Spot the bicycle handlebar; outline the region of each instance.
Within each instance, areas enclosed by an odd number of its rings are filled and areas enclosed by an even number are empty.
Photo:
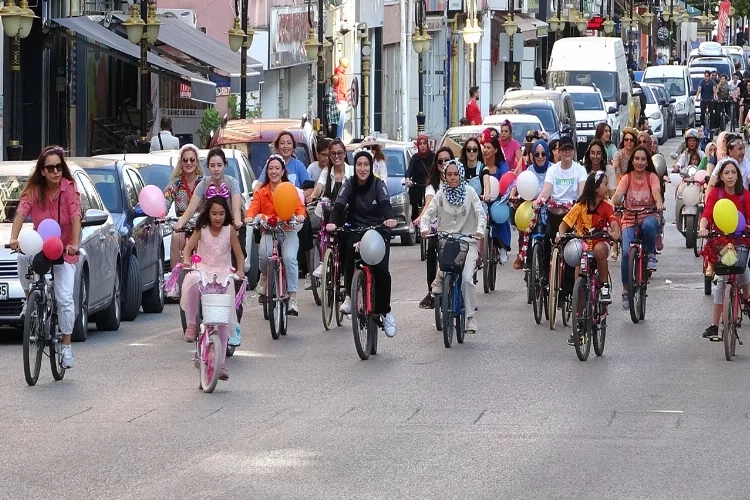
[[[620,206],[615,208],[615,212],[620,212],[618,213],[626,212],[631,213],[637,215],[645,213],[646,214],[651,214],[659,212],[655,207],[646,207],[638,209],[630,209],[624,206]]]
[[[10,244],[5,244],[4,247],[6,249],[10,249],[13,251],[10,253],[19,253],[17,254],[27,255],[22,251],[21,251],[20,247],[16,250],[12,250]],[[74,255],[80,255],[80,249],[78,249],[75,253]]]

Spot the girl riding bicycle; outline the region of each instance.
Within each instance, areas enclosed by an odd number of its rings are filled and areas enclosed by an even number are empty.
[[[420,230],[423,237],[428,234],[431,221],[436,217],[438,224],[438,232],[446,232],[454,234],[474,234],[477,238],[482,239],[486,228],[486,216],[481,204],[479,197],[473,189],[469,189],[466,181],[463,166],[458,162],[452,160],[445,164],[444,173],[444,184],[435,194],[422,216]],[[462,291],[466,316],[466,333],[476,333],[478,326],[474,317],[476,298],[476,285],[473,279],[478,253],[476,241],[471,241],[462,274]],[[437,295],[441,294],[443,286],[442,273],[439,273],[432,285],[432,292]]]
[[[276,213],[273,202],[273,193],[282,182],[289,182],[286,172],[284,158],[277,154],[272,154],[266,162],[264,169],[267,175],[264,183],[255,190],[251,204],[246,213],[245,222],[250,223],[257,217],[261,216],[266,218],[275,217]],[[283,231],[284,237],[280,238],[282,257],[286,274],[286,289],[289,295],[288,315],[298,316],[298,308],[296,299],[298,287],[298,257],[299,241],[297,233],[292,227]],[[260,245],[259,258],[259,265],[261,276],[256,287],[259,294],[259,301],[265,301],[266,277],[269,256],[272,252],[273,244],[272,234],[263,234]],[[306,216],[306,208],[300,200],[291,221],[302,223]]]
[[[204,208],[197,220],[195,231],[185,246],[183,262],[186,267],[191,266],[191,253],[195,249],[202,260],[194,266],[206,273],[217,273],[220,282],[226,277],[232,265],[231,254],[233,253],[237,262],[243,262],[243,255],[237,232],[231,225],[232,219],[227,199],[221,196],[214,196],[206,201]],[[182,285],[181,306],[185,312],[187,320],[187,326],[184,336],[185,342],[195,342],[197,335],[197,317],[200,294],[198,283],[200,279],[198,273],[190,273],[185,278]],[[233,315],[233,324],[219,326],[222,357],[220,380],[228,380],[229,376],[225,363],[225,358],[230,330],[233,330],[237,315]],[[234,295],[235,287],[230,285],[224,293]],[[244,279],[244,273],[240,266],[235,272],[239,277]]]
[[[713,210],[717,201],[721,199],[729,199],[746,218],[750,215],[750,192],[743,187],[740,177],[741,175],[737,161],[731,158],[727,158],[719,161],[717,166],[719,169],[717,182],[706,198],[705,205],[699,225],[699,236],[705,238],[708,234],[708,228],[713,226]],[[726,281],[726,276],[717,276],[717,281],[712,293],[714,304],[712,315],[712,323],[703,333],[704,338],[718,337],[718,325],[721,318],[723,307],[723,298]],[[746,301],[750,296],[750,268],[747,268],[742,275],[738,275],[738,281],[742,288],[743,295]],[[706,272],[713,275],[713,264],[712,262]],[[710,242],[708,242],[704,251],[710,251]]]
[[[488,209],[495,200],[490,198],[490,177],[494,177],[499,181],[504,174],[510,171],[509,165],[506,162],[504,152],[498,139],[492,136],[491,132],[487,129],[482,133],[480,137],[485,165],[482,171],[483,194],[482,198],[488,204]],[[497,248],[499,248],[499,260],[502,265],[508,260],[508,250],[510,250],[511,236],[511,230],[509,221],[500,224],[490,221],[491,228],[490,235],[495,241]],[[499,193],[502,196],[506,193]]]
[[[10,244],[12,250],[19,250],[18,235],[26,218],[30,216],[35,230],[43,220],[50,218],[57,221],[61,229],[61,237],[64,247],[63,256],[53,265],[54,287],[60,332],[62,336],[62,363],[64,368],[69,369],[74,367],[74,356],[70,345],[76,316],[74,309],[73,291],[75,278],[75,266],[79,258],[77,254],[81,235],[81,208],[80,195],[65,160],[64,150],[59,146],[48,146],[41,152],[24,188],[16,212],[11,231]],[[19,254],[17,262],[18,276],[27,298],[30,281],[26,276],[34,255]]]

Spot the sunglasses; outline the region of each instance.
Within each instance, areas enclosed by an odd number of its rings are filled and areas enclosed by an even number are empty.
[[[440,165],[441,165],[450,161],[451,161],[450,158],[438,158],[437,160],[437,164]]]
[[[63,171],[63,167],[61,163],[57,163],[59,164],[51,165],[45,165],[44,169],[46,169],[48,173],[52,173],[56,171],[59,172]]]
[[[535,157],[542,158],[546,158],[546,153],[542,151],[543,152],[535,152],[534,155]]]
[[[627,137],[622,140],[625,142],[632,142],[635,140],[631,139],[633,138]]]
[[[474,147],[470,148],[466,148],[466,152],[469,153],[476,153],[480,150],[478,148]]]
[[[182,162],[185,163],[195,163],[197,160],[194,158],[182,158]]]

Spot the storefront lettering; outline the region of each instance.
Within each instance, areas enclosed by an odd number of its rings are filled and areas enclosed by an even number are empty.
[[[189,109],[182,109],[162,108],[161,112],[163,116],[178,117],[196,117],[203,114],[203,110]]]

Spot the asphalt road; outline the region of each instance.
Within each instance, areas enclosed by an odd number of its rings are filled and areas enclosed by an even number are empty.
[[[399,330],[394,340],[381,337],[378,355],[363,363],[355,353],[350,326],[325,332],[309,292],[300,296],[300,317],[290,319],[290,334],[274,342],[258,305],[245,308],[243,344],[229,364],[231,378],[211,394],[200,393],[191,347],[181,340],[177,305],[169,305],[161,315],[142,315],[116,332],[94,332],[86,343],[75,345],[77,366],[60,382],[54,382],[45,363],[39,385],[27,388],[23,376],[21,347],[17,336],[7,332],[0,347],[0,498],[112,499],[231,498],[327,499],[382,498],[540,499],[545,498],[670,499],[747,498],[748,431],[750,427],[750,347],[739,345],[736,361],[725,362],[722,344],[713,344],[699,337],[708,322],[712,299],[703,295],[700,264],[673,225],[668,224],[664,251],[650,289],[646,321],[635,326],[619,304],[620,286],[614,288],[605,356],[581,363],[566,342],[567,330],[537,326],[525,301],[522,274],[508,266],[500,267],[496,292],[478,297],[480,333],[447,350],[432,323],[433,313],[416,307],[427,287],[417,247],[392,250],[393,304]],[[676,140],[661,149],[671,153]]]

